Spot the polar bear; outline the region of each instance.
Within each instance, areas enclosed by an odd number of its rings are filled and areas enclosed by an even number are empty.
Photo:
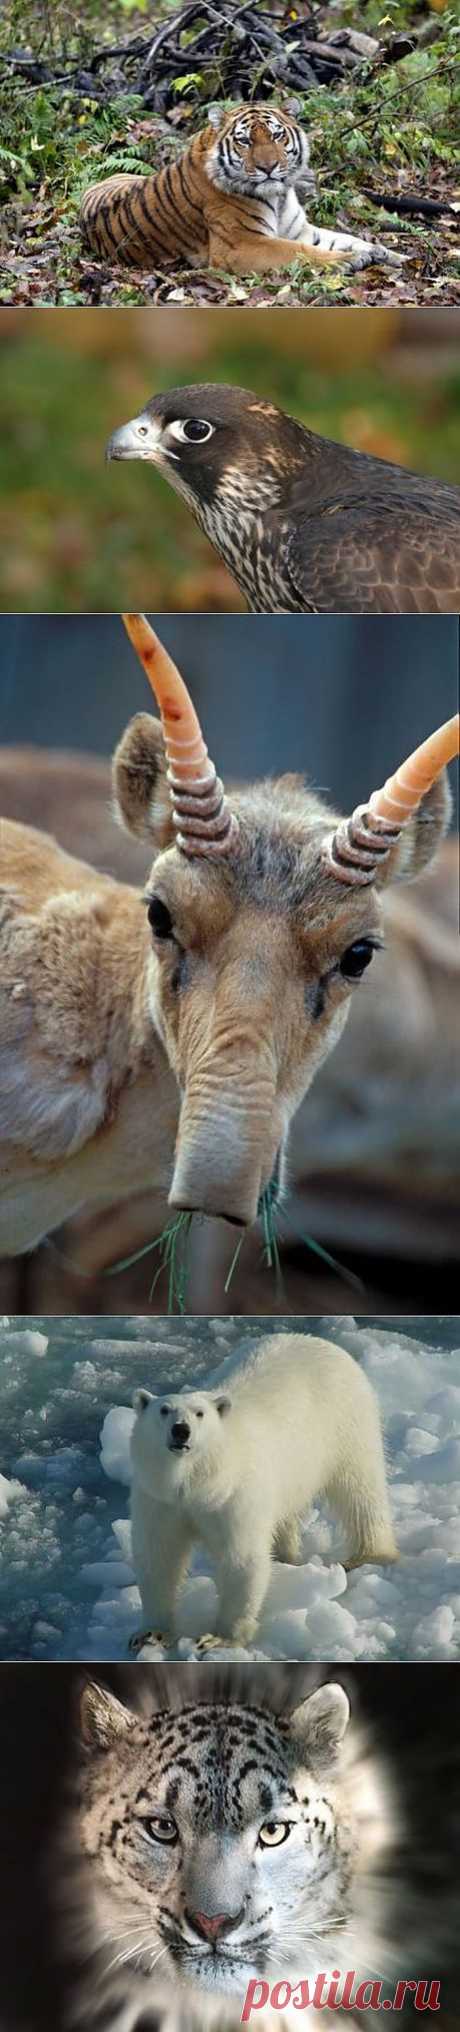
[[[130,1648],[138,1651],[155,1630],[156,1640],[171,1646],[177,1635],[176,1599],[194,1547],[200,1542],[210,1553],[218,1589],[218,1635],[200,1638],[200,1651],[222,1644],[246,1645],[253,1637],[269,1581],[271,1558],[294,1564],[300,1558],[300,1521],[316,1496],[325,1496],[346,1527],[348,1543],[345,1565],[394,1561],[398,1556],[392,1528],[378,1405],[372,1387],[354,1359],[339,1346],[299,1332],[267,1336],[232,1374],[231,1388],[154,1395],[143,1389],[136,1392],[131,1447],[132,1472],[131,1505],[133,1562],[147,1628],[132,1638]]]

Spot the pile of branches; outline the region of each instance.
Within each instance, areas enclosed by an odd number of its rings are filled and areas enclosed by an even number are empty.
[[[411,39],[400,35],[382,48],[374,38],[348,29],[336,30],[327,41],[321,37],[318,15],[287,7],[285,15],[261,8],[256,0],[243,5],[240,0],[191,0],[151,36],[133,36],[128,42],[98,49],[81,64],[77,58],[60,63],[55,59],[33,58],[14,51],[4,62],[22,73],[32,83],[55,83],[101,99],[129,92],[139,94],[148,108],[163,116],[177,106],[182,80],[188,97],[198,100],[269,98],[277,87],[304,93],[318,83],[330,86],[342,81],[349,71],[358,72],[376,60],[395,61],[414,47]]]

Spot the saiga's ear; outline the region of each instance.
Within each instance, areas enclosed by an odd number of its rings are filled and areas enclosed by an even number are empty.
[[[112,768],[112,778],[116,816],[127,831],[154,844],[158,852],[174,843],[175,836],[171,801],[166,772],[167,767],[163,734],[161,724],[151,714],[139,713],[129,724],[115,752]]]
[[[447,773],[443,771],[421,802],[413,816],[402,830],[399,842],[389,855],[375,879],[376,887],[383,888],[397,881],[415,879],[432,861],[442,840],[448,829],[452,808],[452,799]]]

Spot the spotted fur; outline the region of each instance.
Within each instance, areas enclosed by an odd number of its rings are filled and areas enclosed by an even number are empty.
[[[99,258],[145,268],[184,261],[189,266],[213,266],[240,273],[282,267],[304,255],[310,264],[337,263],[350,256],[355,269],[373,262],[396,259],[381,245],[315,227],[307,219],[298,193],[314,190],[307,137],[289,112],[268,105],[251,105],[224,115],[215,108],[205,129],[195,135],[181,157],[152,174],[118,174],[92,185],[84,194],[80,217],[86,243]]]
[[[277,1713],[243,1698],[186,1700],[179,1710],[159,1709],[145,1716],[134,1715],[98,1687],[86,1690],[83,1727],[88,1745],[81,1806],[82,1841],[91,1866],[96,1941],[107,1984],[124,1974],[149,2008],[159,1994],[186,1994],[192,2008],[200,2006],[203,2024],[217,2024],[225,1999],[242,2002],[251,1976],[296,1980],[351,1963],[344,1956],[361,1952],[361,1965],[367,1964],[370,1937],[359,1937],[360,1899],[369,1843],[369,1786],[361,1825],[362,1781],[350,1776],[340,1743],[349,1717],[344,1689],[324,1684],[291,1714]],[[199,1932],[196,1915],[217,1913],[229,1917],[224,1931],[212,1943]],[[378,1846],[385,1842],[386,1816],[381,1794],[377,1806]]]

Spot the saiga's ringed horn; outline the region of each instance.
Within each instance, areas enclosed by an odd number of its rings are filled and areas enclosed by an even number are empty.
[[[345,884],[365,886],[374,880],[379,866],[399,839],[402,830],[446,765],[459,753],[460,719],[457,713],[424,741],[386,782],[382,788],[373,792],[367,805],[358,806],[350,819],[342,821],[335,831],[323,842],[322,855],[325,865],[335,878]]]
[[[190,856],[225,857],[233,851],[238,835],[237,820],[230,811],[223,790],[204,742],[198,718],[186,686],[173,661],[143,614],[123,614],[122,618],[131,642],[143,666],[160,710],[168,767],[167,773],[171,796],[174,822],[177,829],[177,845]]]

